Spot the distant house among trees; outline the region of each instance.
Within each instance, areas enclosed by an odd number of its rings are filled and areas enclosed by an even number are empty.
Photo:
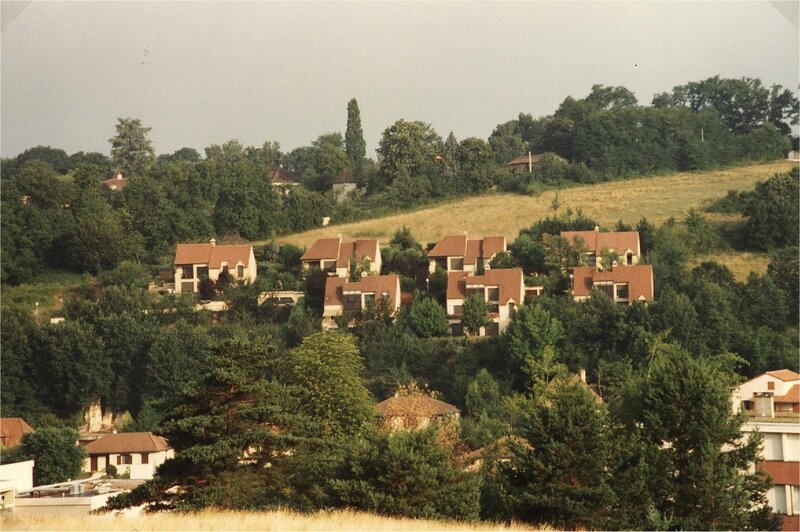
[[[534,165],[536,165],[541,159],[544,154],[532,154],[529,152],[528,154],[517,157],[504,165],[506,169],[513,173],[532,173]]]
[[[304,269],[317,268],[333,276],[347,277],[351,268],[351,261],[355,261],[355,266],[361,267],[363,272],[376,275],[380,273],[382,262],[379,244],[377,239],[361,239],[354,242],[343,242],[340,234],[335,238],[318,239],[301,257],[301,262]]]
[[[103,184],[113,191],[120,191],[126,187],[128,183],[128,179],[124,178],[122,173],[118,172],[115,177],[102,181]]]
[[[439,268],[448,272],[455,272],[462,271],[472,274],[480,273],[480,269],[490,269],[489,263],[496,254],[507,251],[507,244],[504,236],[491,236],[480,239],[469,240],[466,234],[460,235],[447,235],[440,240],[428,254],[429,266],[429,272],[434,273]]]
[[[36,431],[23,419],[16,416],[11,418],[0,418],[0,448],[5,448],[12,447],[20,443],[24,434]]]
[[[442,425],[451,424],[458,426],[460,418],[460,413],[457,407],[437,399],[417,388],[416,383],[412,384],[406,387],[401,387],[395,395],[379,403],[377,408],[383,419],[383,428],[390,432],[422,430],[435,423]]]
[[[621,265],[634,265],[639,263],[641,254],[640,240],[638,231],[610,232],[601,232],[597,226],[594,231],[561,231],[560,236],[568,241],[570,245],[577,245],[579,238],[583,244],[588,265],[603,269],[603,263],[597,259],[602,257],[604,253],[612,255],[614,260]]]
[[[151,479],[157,467],[174,456],[174,452],[163,437],[155,435],[149,432],[132,432],[130,433],[114,433],[106,435],[86,445],[85,449],[88,456],[83,465],[83,470],[87,472],[105,472],[109,465],[113,465],[116,469],[118,474],[129,474],[131,479]]]
[[[176,293],[191,293],[198,292],[200,282],[204,277],[216,282],[222,274],[230,275],[231,280],[248,283],[255,281],[257,273],[253,249],[251,245],[216,245],[216,240],[212,239],[209,244],[177,244],[174,266],[175,289]]]
[[[573,268],[572,295],[576,301],[585,300],[589,298],[593,289],[597,289],[603,292],[616,303],[626,305],[638,301],[648,302],[653,300],[654,289],[653,276],[653,270],[651,265],[635,265],[633,266],[619,266],[607,271],[599,271],[593,266],[581,266]]]
[[[335,328],[339,326],[336,319],[344,315],[351,319],[363,318],[367,312],[395,315],[400,306],[401,298],[399,275],[390,275],[380,276],[364,276],[357,281],[351,282],[345,277],[329,277],[326,282],[323,313],[323,328]]]
[[[279,188],[286,194],[294,187],[300,184],[300,176],[297,172],[291,171],[279,166],[273,169],[270,175],[270,184]]]
[[[352,173],[346,169],[342,169],[335,178],[333,184],[333,191],[336,201],[340,202],[344,200],[349,192],[357,189],[357,183]]]

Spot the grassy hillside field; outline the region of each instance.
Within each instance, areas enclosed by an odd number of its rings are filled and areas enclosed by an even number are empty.
[[[13,517],[3,516],[0,520],[0,530],[48,531],[57,530],[105,531],[214,531],[218,530],[291,532],[298,531],[410,532],[437,531],[457,532],[478,531],[553,530],[548,528],[535,528],[513,522],[510,526],[487,523],[476,524],[406,519],[395,519],[363,513],[347,511],[321,512],[307,515],[286,511],[256,512],[244,512],[206,510],[193,514],[160,514],[141,516],[114,516],[110,515],[75,517],[65,516],[33,517]]]
[[[302,248],[310,246],[316,239],[341,233],[344,238],[371,237],[387,241],[396,229],[404,225],[409,227],[420,243],[435,242],[443,235],[466,232],[472,236],[503,235],[510,241],[516,239],[519,229],[530,226],[533,221],[553,214],[551,204],[557,193],[561,212],[568,208],[579,209],[610,229],[619,219],[634,225],[643,217],[658,225],[670,217],[681,219],[692,208],[698,208],[707,202],[724,196],[728,190],[747,190],[776,173],[789,171],[796,163],[784,161],[770,163],[704,172],[679,173],[549,191],[535,197],[501,193],[484,195],[437,206],[370,220],[321,228],[280,238],[279,243],[291,243]],[[736,252],[712,257],[702,257],[701,260],[715,259],[730,266],[739,279],[751,269],[761,272],[766,270],[767,256],[751,254],[746,262]],[[708,215],[710,221],[729,222],[731,217]]]

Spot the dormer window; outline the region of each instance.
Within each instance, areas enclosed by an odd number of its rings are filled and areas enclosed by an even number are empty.
[[[630,251],[629,250],[626,254],[626,264],[629,265],[633,265],[633,253]]]

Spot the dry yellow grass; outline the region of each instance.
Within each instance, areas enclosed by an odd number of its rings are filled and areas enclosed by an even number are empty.
[[[695,256],[689,262],[689,267],[692,268],[705,261],[714,261],[727,267],[732,271],[736,280],[741,282],[745,282],[751,271],[761,275],[766,273],[769,261],[769,256],[764,253],[738,252],[719,252],[717,253]]]
[[[290,243],[301,247],[309,247],[316,239],[341,233],[344,238],[372,237],[385,241],[391,238],[394,231],[405,224],[422,244],[437,241],[442,235],[466,232],[476,237],[487,235],[504,235],[510,240],[516,239],[519,229],[529,226],[536,220],[552,214],[551,203],[557,192],[562,211],[569,207],[575,210],[579,208],[605,226],[612,226],[618,219],[633,224],[643,217],[655,223],[660,223],[671,217],[681,218],[692,208],[700,208],[705,202],[724,196],[728,190],[746,190],[776,173],[789,171],[796,163],[781,161],[770,163],[706,172],[680,173],[550,191],[535,197],[498,193],[475,197],[434,207],[361,222],[330,226],[279,238],[280,243]]]
[[[288,511],[246,512],[206,510],[192,514],[161,514],[138,516],[104,515],[79,517],[59,516],[37,517],[3,517],[0,521],[0,530],[58,531],[227,531],[269,531],[292,532],[308,531],[399,532],[445,531],[449,532],[468,531],[551,530],[547,528],[535,528],[515,523],[509,526],[489,523],[472,524],[468,523],[405,519],[395,519],[351,511],[337,511],[302,514]]]

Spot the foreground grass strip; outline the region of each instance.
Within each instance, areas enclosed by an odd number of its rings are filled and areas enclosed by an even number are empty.
[[[537,528],[515,523],[510,524],[445,522],[428,520],[396,519],[352,511],[337,511],[303,514],[287,511],[253,512],[210,510],[186,514],[166,513],[138,516],[129,515],[71,516],[4,516],[0,521],[0,530],[59,531],[63,530],[98,531],[196,531],[274,531],[289,532],[312,531],[402,532],[431,531],[455,532],[464,531],[509,531],[554,530],[549,528]]]
[[[725,196],[728,190],[747,190],[776,173],[788,171],[797,164],[786,161],[770,163],[703,172],[686,172],[549,191],[535,197],[500,193],[483,195],[411,212],[392,215],[387,217],[326,227],[279,238],[280,243],[291,243],[302,248],[310,246],[316,239],[341,234],[346,239],[362,237],[377,237],[384,241],[388,240],[396,229],[404,225],[409,227],[419,242],[424,243],[438,241],[444,234],[458,234],[465,231],[476,237],[487,235],[505,235],[509,241],[515,239],[520,229],[528,227],[536,220],[553,214],[551,205],[557,193],[561,212],[568,208],[575,210],[579,208],[605,226],[610,227],[620,219],[633,225],[643,217],[658,225],[672,216],[681,220],[691,208],[699,208],[708,201]]]

